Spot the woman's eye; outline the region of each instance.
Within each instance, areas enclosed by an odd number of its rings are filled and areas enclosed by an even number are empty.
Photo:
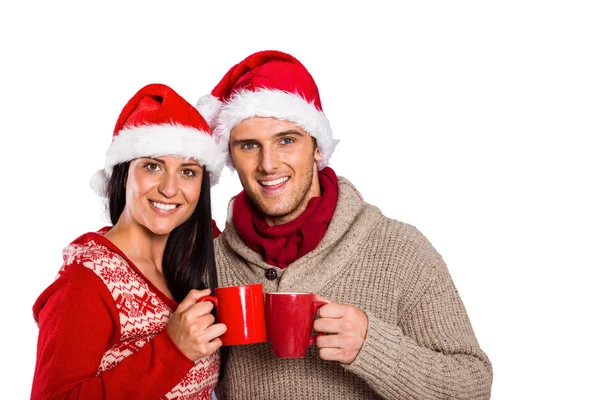
[[[186,169],[181,172],[187,177],[195,177],[196,175],[195,171],[194,171],[190,169]]]
[[[144,167],[146,170],[151,171],[156,171],[160,170],[160,166],[159,168],[158,164],[152,163],[147,163]]]

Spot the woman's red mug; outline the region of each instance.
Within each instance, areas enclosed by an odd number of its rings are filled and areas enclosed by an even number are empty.
[[[215,296],[205,296],[198,301],[210,301],[215,305],[217,312],[216,322],[226,324],[227,330],[220,338],[224,346],[240,345],[258,343],[267,341],[265,319],[264,296],[262,284],[253,284],[251,285],[236,286],[217,288],[215,290]]]
[[[314,300],[314,293],[291,293],[275,292],[266,294],[266,317],[268,337],[274,356],[282,358],[300,358],[304,357],[308,349],[320,334],[312,335],[312,328],[314,319],[319,308],[327,303]]]

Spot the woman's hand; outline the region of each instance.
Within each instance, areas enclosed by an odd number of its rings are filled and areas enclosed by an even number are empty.
[[[167,326],[167,332],[173,341],[186,356],[194,362],[215,352],[223,344],[219,338],[226,330],[226,326],[221,323],[215,324],[215,318],[210,313],[214,305],[209,301],[205,301],[197,302],[200,298],[210,295],[210,289],[205,290],[191,290],[174,312]]]

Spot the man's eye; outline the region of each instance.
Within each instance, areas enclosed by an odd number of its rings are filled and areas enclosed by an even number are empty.
[[[254,143],[247,143],[242,145],[242,149],[247,150],[253,149],[257,147],[258,146]]]
[[[290,138],[282,138],[280,143],[286,145],[292,144],[294,141],[294,139]]]

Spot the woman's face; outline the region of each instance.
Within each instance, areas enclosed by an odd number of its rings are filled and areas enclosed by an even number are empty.
[[[193,159],[165,156],[158,157],[147,157],[131,160],[125,185],[126,191],[126,204],[122,216],[126,216],[131,222],[145,228],[157,235],[166,235],[190,218],[197,205],[201,190],[203,168]]]

